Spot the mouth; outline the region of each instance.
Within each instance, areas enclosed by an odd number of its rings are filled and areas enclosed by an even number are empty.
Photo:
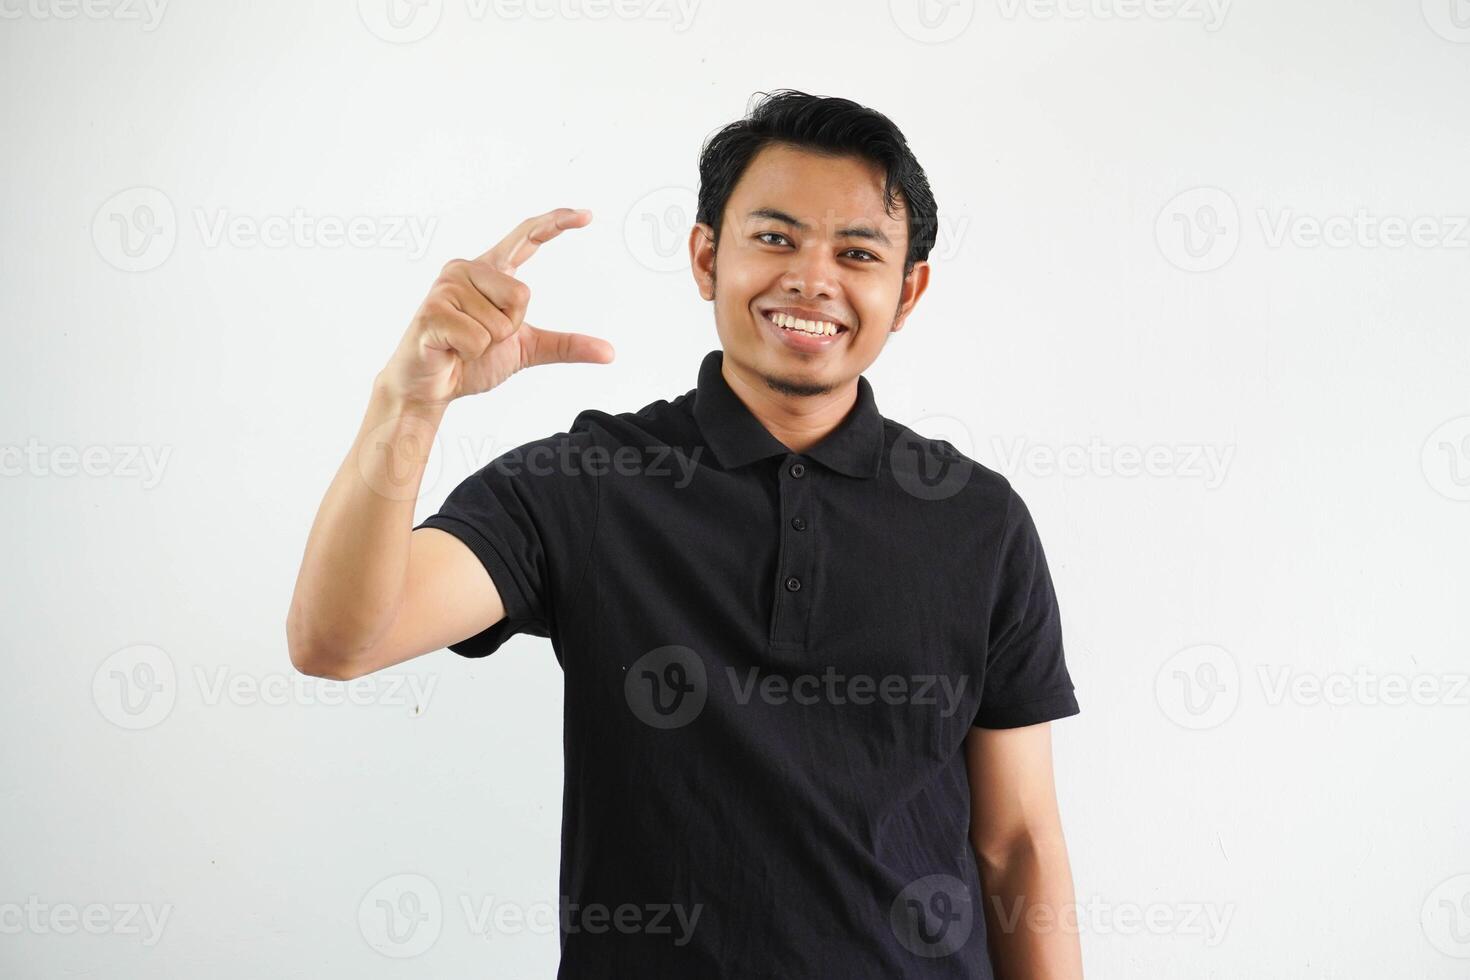
[[[773,335],[789,348],[803,352],[820,351],[832,347],[850,332],[850,328],[842,321],[820,317],[809,311],[805,317],[797,315],[802,311],[774,308],[760,311],[760,317]]]

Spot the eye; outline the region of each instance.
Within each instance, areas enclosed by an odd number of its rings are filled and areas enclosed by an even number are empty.
[[[772,231],[766,231],[754,234],[756,239],[768,244],[778,245],[783,243],[790,244],[789,239],[783,233]],[[879,257],[865,249],[854,248],[845,251],[843,255],[853,255],[861,257],[863,264],[882,261]],[[783,240],[780,242],[766,242],[767,237],[772,237]]]

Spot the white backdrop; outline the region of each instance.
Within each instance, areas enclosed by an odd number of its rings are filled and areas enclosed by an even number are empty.
[[[9,977],[552,977],[561,777],[560,674],[546,640],[520,637],[485,662],[440,652],[348,686],[293,673],[283,621],[310,521],[361,420],[370,384],[445,259],[480,253],[524,217],[565,204],[595,215],[526,264],[534,323],[608,337],[616,364],[546,367],[450,409],[417,510],[427,516],[460,479],[505,449],[565,427],[582,407],[627,411],[692,389],[700,356],[719,344],[684,255],[701,142],[761,91],[786,86],[856,99],[894,117],[930,175],[942,217],[932,288],[868,374],[883,414],[949,440],[1012,479],[1035,513],[1059,589],[1081,715],[1054,725],[1059,786],[1080,903],[1089,978],[1449,978],[1470,975],[1470,796],[1465,613],[1470,590],[1469,185],[1470,6],[1463,0],[904,0],[818,4],[697,0],[374,0],[336,4],[1,0],[0,290],[5,684],[0,684],[0,972]]]

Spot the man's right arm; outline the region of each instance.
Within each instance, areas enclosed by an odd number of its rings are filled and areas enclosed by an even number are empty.
[[[426,463],[426,453],[443,410],[405,408],[375,383],[370,405],[356,441],[329,488],[310,532],[287,620],[288,647],[293,665],[302,673],[343,681],[389,667],[476,634],[501,620],[505,613],[499,593],[479,559],[455,536],[431,527],[412,532],[413,510]]]
[[[524,367],[552,363],[612,361],[613,350],[606,341],[580,334],[543,330],[523,321],[530,292],[513,274],[546,241],[591,219],[587,212],[561,208],[525,221],[479,259],[448,262],[387,365],[375,379],[367,411],[352,448],[332,480],[309,534],[286,623],[290,661],[308,675],[345,680],[388,667],[478,634],[505,618],[502,596],[479,558],[455,536],[430,526],[413,531],[413,512],[431,446],[448,404],[456,398],[488,391]]]

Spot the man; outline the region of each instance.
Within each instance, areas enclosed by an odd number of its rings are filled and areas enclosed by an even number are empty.
[[[353,451],[332,483],[311,532],[287,623],[292,663],[308,674],[348,680],[440,648],[485,657],[518,631],[548,637],[565,674],[565,781],[560,978],[874,977],[1080,978],[1071,880],[1053,785],[1048,722],[1079,711],[1063,655],[1057,606],[1039,537],[1024,504],[1000,475],[881,416],[863,373],[906,319],[927,287],[936,208],[926,178],[899,131],[885,116],[847,101],[781,90],[708,141],[700,160],[699,210],[689,243],[694,281],[713,308],[722,349],[704,357],[694,390],[630,413],[581,412],[568,430],[517,448],[467,478],[421,526],[410,527],[427,448],[451,400],[488,391],[533,364],[612,361],[606,340],[537,328],[525,320],[530,292],[513,274],[540,246],[591,217],[565,208],[529,219],[477,260],[449,262],[382,373]]]

